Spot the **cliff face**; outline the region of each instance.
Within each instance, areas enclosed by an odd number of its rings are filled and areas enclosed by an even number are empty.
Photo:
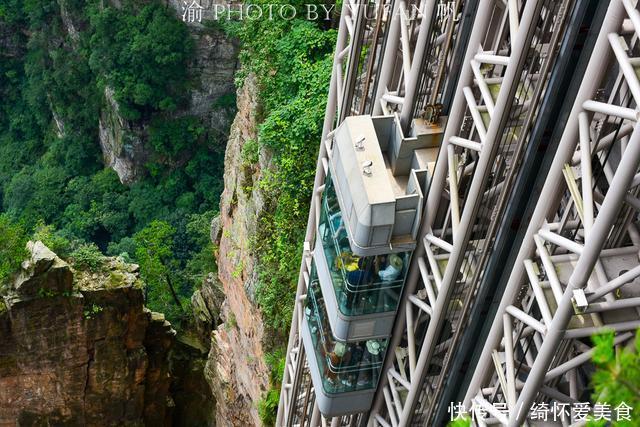
[[[228,112],[233,109],[235,88],[234,80],[237,67],[238,46],[236,42],[219,29],[196,22],[187,22],[189,32],[195,43],[194,51],[189,66],[189,70],[192,81],[189,106],[184,114],[195,115],[219,136],[226,140],[233,115]],[[182,17],[184,1],[169,0],[169,4],[173,7],[178,17]],[[207,10],[213,10],[213,2],[201,1],[200,4]]]
[[[211,344],[212,331],[220,322],[219,308],[224,298],[220,285],[214,273],[210,273],[203,283],[200,289],[195,291],[191,299],[192,319],[182,329],[176,338],[176,343],[171,357],[172,367],[171,372],[174,378],[171,389],[171,393],[175,404],[172,425],[189,427],[194,426],[216,426],[216,403],[212,389],[205,375]]]
[[[196,22],[187,22],[188,32],[194,43],[192,55],[188,64],[188,93],[185,97],[185,104],[170,114],[172,118],[187,116],[196,118],[215,139],[226,140],[233,113],[234,76],[236,71],[238,50],[237,43],[226,35],[222,30]],[[144,120],[128,120],[123,117],[115,97],[113,88],[108,86],[104,88],[98,120],[99,143],[102,153],[104,164],[114,170],[123,184],[131,184],[138,180],[146,173],[145,165],[153,156],[153,150],[147,142],[149,137],[149,122]],[[70,40],[68,49],[77,49],[80,34],[78,30],[87,26],[86,18],[81,9],[74,9],[68,4],[68,0],[56,0],[59,7],[59,13],[63,28]],[[11,39],[0,21],[0,47],[12,57],[17,47],[10,43]],[[169,8],[173,9],[177,18],[182,19],[185,2],[178,0],[161,0]],[[64,136],[64,122],[53,112],[59,136]],[[117,8],[124,7],[119,0],[109,0],[104,4]],[[202,1],[202,6],[207,10],[213,10],[212,1]],[[62,39],[58,43],[66,43]]]
[[[25,262],[18,278],[9,288],[3,290],[0,302],[0,425],[83,425],[94,426],[117,425],[166,425],[170,415],[171,400],[169,394],[170,379],[168,355],[174,341],[175,332],[162,315],[149,312],[143,305],[143,293],[136,266],[128,265],[117,259],[107,259],[102,269],[96,273],[75,271],[38,241],[31,245],[32,258]]]
[[[194,42],[194,52],[188,67],[190,76],[189,105],[175,112],[175,116],[195,116],[211,132],[222,139],[226,139],[232,117],[229,112],[233,109],[234,77],[236,69],[238,49],[237,44],[220,30],[197,22],[187,22],[190,35]],[[113,91],[107,86],[104,93],[104,102],[99,121],[99,130],[100,144],[105,164],[116,172],[123,183],[128,184],[137,180],[144,172],[144,166],[149,157],[149,149],[145,143],[147,136],[147,124],[125,120],[118,111],[118,105],[113,96]],[[168,0],[167,4],[175,10],[176,16],[182,18],[184,1]],[[67,32],[72,35],[75,30],[72,21],[68,19],[64,21]],[[212,10],[213,6],[204,2],[200,4],[207,10]],[[114,6],[119,7],[117,2],[111,1]]]
[[[232,189],[223,205],[228,214],[223,215],[225,233],[240,233],[231,241],[221,241],[221,285],[216,277],[210,277],[192,298],[195,316],[194,327],[177,337],[162,315],[144,309],[144,297],[135,268],[113,259],[99,273],[78,272],[41,245],[35,245],[33,258],[10,289],[0,289],[0,425],[213,425],[215,416],[212,394],[220,398],[217,425],[243,425],[259,424],[256,405],[268,383],[260,342],[262,335],[260,318],[250,299],[252,284],[252,258],[247,244],[255,229],[260,197],[247,195],[247,186],[260,169],[241,165],[241,150],[250,133],[255,138],[255,105],[251,97],[253,89],[245,91],[231,149],[226,172],[234,177],[226,185]],[[206,129],[226,141],[235,106],[234,74],[236,69],[237,46],[218,29],[191,22],[188,29],[196,44],[189,67],[188,102],[172,114],[197,117]],[[131,183],[140,178],[150,154],[147,123],[123,119],[111,87],[106,87],[93,126],[99,125],[99,142],[106,166],[115,170],[123,183]],[[57,0],[61,29],[57,25],[55,44],[71,50],[76,48],[87,27],[85,12],[67,0]],[[23,46],[15,41],[11,31],[0,20],[0,44],[4,57],[23,56]],[[58,136],[65,136],[65,115],[51,107]],[[183,1],[165,0],[181,17]],[[219,323],[221,315],[227,324],[218,328],[211,346],[212,331]],[[224,311],[220,313],[223,297],[217,292],[223,285],[226,296]],[[235,243],[243,247],[236,253],[232,253]],[[121,6],[117,0],[101,3]],[[238,201],[242,204],[239,212],[233,212]],[[231,264],[237,261],[245,267],[239,269]],[[74,130],[67,120],[66,132]]]
[[[270,157],[267,153],[261,152],[257,164],[250,164],[247,160],[245,145],[250,144],[257,138],[256,121],[257,105],[255,79],[250,75],[238,93],[238,112],[232,125],[225,155],[225,188],[221,198],[220,217],[212,226],[212,237],[218,244],[218,274],[225,297],[220,313],[223,322],[214,331],[205,375],[217,400],[216,413],[217,426],[237,426],[260,425],[257,404],[269,386],[269,370],[265,363],[262,343],[264,331],[260,313],[253,300],[256,282],[255,261],[250,245],[256,234],[257,220],[263,207],[263,200],[260,187],[252,185],[270,168]]]
[[[143,166],[148,157],[143,141],[146,132],[143,125],[125,120],[120,114],[118,104],[114,97],[113,89],[107,86],[104,91],[104,102],[99,119],[99,142],[103,155],[103,159],[105,166],[112,168],[118,175],[121,182],[125,184],[133,183],[143,172]]]

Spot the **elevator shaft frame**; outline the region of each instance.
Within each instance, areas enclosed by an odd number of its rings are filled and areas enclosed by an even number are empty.
[[[449,19],[441,19],[441,0],[382,0],[361,5],[347,0],[343,5],[288,347],[276,426],[384,426],[431,425],[435,422],[456,352],[477,302],[478,294],[499,232],[510,225],[504,223],[533,133],[573,11],[580,0],[496,0],[454,1]],[[614,273],[614,256],[637,262],[640,234],[635,221],[640,205],[640,134],[638,104],[640,89],[636,70],[640,65],[640,14],[631,0],[611,0],[552,165],[538,200],[513,266],[505,266],[509,279],[464,398],[464,408],[477,407],[482,413],[473,420],[477,425],[523,425],[531,404],[576,401],[587,385],[578,375],[593,351],[584,341],[604,325],[616,331],[616,345],[625,343],[640,324],[640,295],[629,294],[627,285],[640,276],[640,266]],[[319,411],[300,334],[322,195],[329,164],[327,150],[336,129],[348,115],[397,115],[404,134],[412,133],[416,117],[436,121],[440,112],[446,115],[446,125],[426,201],[416,247],[414,251],[371,411],[326,419]],[[623,321],[609,314],[627,312]],[[410,19],[408,11],[419,10],[416,19]]]
[[[450,69],[460,21],[461,0],[455,0],[452,15],[445,19],[437,16],[438,3],[434,0],[419,2],[399,0],[383,0],[363,5],[353,1],[344,1],[341,13],[329,92],[310,210],[286,358],[276,424],[280,426],[326,424],[314,401],[313,391],[300,334],[304,301],[309,281],[311,258],[320,207],[320,202],[328,167],[326,142],[331,140],[334,131],[344,118],[353,114],[399,114],[404,126],[409,128],[412,118],[438,103],[446,87],[445,78]],[[330,421],[332,426],[361,420],[364,416],[356,414],[343,420],[336,417]],[[437,57],[435,74],[427,75],[431,70],[424,64],[432,62]],[[417,11],[416,19],[408,19],[407,13],[411,10]]]
[[[414,255],[415,266],[410,271],[406,286],[407,296],[399,308],[405,319],[398,318],[390,349],[386,362],[387,382],[380,385],[372,416],[375,424],[383,426],[429,425],[457,343],[464,328],[495,235],[523,154],[528,142],[527,138],[545,89],[571,2],[528,1],[519,9],[513,1],[504,9],[502,2],[480,1],[478,9],[485,12],[476,17],[428,195],[423,224],[423,240]],[[496,84],[500,86],[497,96],[491,91]],[[456,331],[453,336],[444,334],[448,330]],[[542,39],[549,33],[550,39]]]
[[[637,39],[640,34],[640,13],[630,0],[613,0],[610,4],[559,146],[517,257],[516,261],[465,398],[465,407],[479,407],[478,423],[497,423],[512,426],[523,425],[533,404],[569,403],[578,401],[588,386],[579,376],[581,367],[591,359],[593,349],[587,344],[589,337],[603,328],[615,330],[615,345],[623,345],[640,325],[640,297],[625,295],[625,286],[640,276],[638,264],[639,233],[634,219],[640,206],[638,199],[640,152],[639,112],[640,83],[634,69],[637,64]],[[636,267],[611,275],[606,269],[613,257]],[[624,320],[610,315],[627,310]],[[568,384],[568,394],[559,388],[560,384]],[[628,52],[636,52],[636,58],[629,56]]]

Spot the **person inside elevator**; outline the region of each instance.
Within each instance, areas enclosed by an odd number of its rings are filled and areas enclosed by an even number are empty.
[[[338,372],[344,365],[348,364],[351,358],[350,352],[347,352],[347,346],[345,342],[336,341],[333,346],[332,350],[327,355],[328,362],[325,371],[325,375],[333,386],[339,385],[339,381],[344,385],[344,378],[338,378]]]
[[[402,259],[399,255],[395,254],[391,254],[388,258],[388,264],[384,269],[377,271],[378,275],[383,282],[390,282],[397,279],[402,271],[404,264]]]

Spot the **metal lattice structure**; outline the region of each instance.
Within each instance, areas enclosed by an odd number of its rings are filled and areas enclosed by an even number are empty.
[[[567,73],[558,66],[563,43],[568,43],[571,17],[585,0],[532,0],[420,1],[382,0],[364,4],[343,2],[327,106],[299,278],[276,426],[380,426],[435,425],[456,356],[479,298],[500,231],[510,226],[503,221],[509,206],[516,198],[517,184],[541,119],[554,73]],[[555,155],[544,186],[529,222],[514,265],[503,266],[509,279],[487,338],[478,348],[479,357],[471,383],[467,385],[464,406],[479,408],[484,415],[473,420],[479,425],[523,425],[531,403],[575,402],[587,388],[586,373],[580,370],[593,352],[585,339],[604,325],[617,331],[616,344],[623,343],[640,324],[640,293],[631,284],[640,274],[638,259],[640,236],[636,223],[640,200],[640,135],[637,131],[640,57],[640,14],[631,0],[612,0],[601,28],[591,29],[599,34],[582,80]],[[417,242],[410,264],[371,411],[328,417],[320,412],[301,334],[322,204],[335,131],[349,115],[396,116],[402,130],[409,135],[417,118],[445,124],[421,219]]]
[[[565,404],[579,401],[588,386],[582,366],[592,358],[588,338],[599,329],[605,327],[616,331],[616,344],[624,343],[640,325],[640,300],[635,280],[640,274],[638,263],[638,231],[636,225],[640,154],[640,132],[637,124],[640,86],[636,72],[638,51],[637,38],[640,33],[640,14],[630,0],[612,1],[544,187],[524,240],[466,398],[467,405],[474,403],[486,415],[477,423],[523,425],[532,404]]]
[[[421,243],[424,253],[416,257],[419,272],[418,285],[406,299],[404,322],[399,321],[395,340],[397,344],[394,363],[387,371],[387,384],[382,390],[385,405],[374,416],[379,425],[428,425],[448,370],[448,364],[467,320],[466,315],[471,305],[486,262],[491,253],[491,246],[516,173],[527,143],[527,136],[544,93],[570,2],[530,1],[518,9],[516,2],[510,2],[506,9],[501,2],[481,1],[478,10],[493,11],[476,17],[458,87],[453,103],[428,197],[423,224],[425,235]]]
[[[324,142],[330,139],[333,131],[347,115],[367,113],[401,114],[408,121],[417,111],[421,113],[430,105],[436,104],[445,88],[445,74],[450,70],[462,1],[452,1],[451,14],[447,20],[437,15],[438,2],[430,0],[424,2],[384,1],[369,3],[365,6],[351,1],[345,2],[342,8],[327,105],[310,213],[290,335],[277,420],[277,425],[318,425],[322,417],[314,404],[313,389],[309,376],[300,335],[302,305],[309,282],[309,273],[311,266],[311,251],[314,245],[314,228],[317,224],[320,199],[327,171],[327,150]],[[407,20],[408,9],[421,11],[417,19]],[[437,68],[424,66],[435,62]],[[363,48],[368,52],[361,61]],[[342,422],[334,419],[332,425]],[[425,73],[432,73],[431,77],[425,77]]]

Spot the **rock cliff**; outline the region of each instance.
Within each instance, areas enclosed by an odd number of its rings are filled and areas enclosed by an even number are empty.
[[[189,32],[194,42],[193,56],[189,65],[190,85],[188,105],[175,112],[175,116],[195,116],[212,133],[223,140],[227,138],[229,126],[232,120],[234,83],[234,78],[237,65],[238,46],[236,42],[223,33],[220,29],[197,22],[187,22]],[[129,184],[135,182],[144,172],[144,166],[149,158],[150,150],[146,143],[148,130],[146,123],[125,120],[119,112],[118,104],[113,97],[113,92],[108,86],[104,92],[104,102],[99,121],[99,138],[105,164],[117,173],[122,183]],[[168,0],[167,4],[175,10],[176,16],[181,19],[183,12],[183,1]],[[67,32],[72,35],[75,30],[69,20],[65,20]],[[201,2],[206,11],[213,7],[207,2]],[[117,1],[110,3],[118,7]]]
[[[216,421],[219,426],[238,426],[261,425],[257,405],[269,386],[269,370],[264,361],[263,339],[265,334],[260,313],[253,299],[256,282],[255,259],[251,247],[256,231],[258,218],[263,207],[263,200],[260,188],[253,185],[270,167],[271,156],[261,151],[257,164],[248,162],[245,146],[253,143],[257,137],[257,90],[254,76],[248,76],[243,86],[238,92],[238,112],[232,125],[225,155],[225,188],[221,198],[220,216],[212,225],[212,238],[218,245],[218,276],[225,296],[220,315],[223,322],[214,331],[205,374],[216,398]]]
[[[104,91],[104,104],[100,113],[99,124],[99,142],[103,155],[104,164],[114,170],[123,184],[130,184],[134,182],[144,173],[143,166],[148,158],[148,152],[145,148],[143,141],[146,133],[145,126],[142,124],[125,120],[120,114],[118,104],[114,97],[113,89],[107,86]]]
[[[188,103],[173,114],[195,116],[206,128],[228,142],[225,157],[225,188],[212,238],[218,247],[218,274],[208,278],[192,298],[194,320],[177,336],[162,316],[144,309],[144,293],[135,268],[110,258],[99,272],[79,272],[39,243],[32,245],[33,256],[14,283],[0,295],[0,425],[132,425],[238,426],[261,425],[257,405],[269,386],[269,370],[264,361],[263,343],[265,336],[261,316],[254,301],[256,281],[255,258],[251,248],[264,202],[257,180],[271,168],[271,156],[261,151],[255,160],[247,160],[247,146],[256,146],[258,105],[255,79],[250,75],[236,95],[234,83],[238,46],[213,25],[188,23],[195,47],[189,68]],[[123,183],[133,183],[144,174],[144,166],[151,154],[147,142],[148,124],[123,119],[111,88],[106,87],[97,119],[100,146],[105,165],[114,169]],[[58,0],[62,24],[73,45],[83,30],[83,12],[66,7],[67,0]],[[53,115],[59,137],[65,134],[64,118]],[[183,1],[165,0],[181,17]],[[6,42],[7,51],[14,55],[14,47]],[[202,1],[203,8],[211,8],[212,2]],[[118,0],[108,1],[118,8]],[[0,36],[6,32],[0,25]]]
[[[0,425],[81,425],[94,426],[117,425],[168,425],[173,404],[170,395],[169,353],[174,341],[175,332],[161,314],[152,313],[144,308],[142,284],[138,277],[137,266],[126,264],[118,258],[106,258],[100,269],[94,272],[77,271],[39,242],[30,243],[31,259],[23,263],[19,276],[11,285],[3,289],[0,304]]]
[[[238,43],[212,24],[187,21],[189,32],[195,43],[193,54],[189,68],[192,81],[189,100],[189,108],[183,113],[197,116],[211,129],[218,135],[226,140],[233,115],[228,113],[236,106],[234,96],[235,90],[234,80],[238,62]],[[173,7],[178,17],[182,17],[184,1],[168,0],[169,4]],[[199,2],[206,11],[213,10],[213,0]]]

